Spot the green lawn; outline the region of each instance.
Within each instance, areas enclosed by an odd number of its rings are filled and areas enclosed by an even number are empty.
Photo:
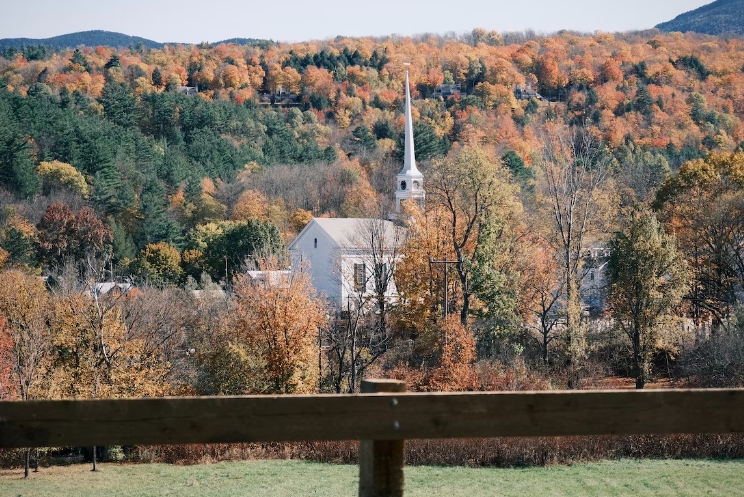
[[[101,464],[98,472],[92,473],[88,465],[65,467],[43,468],[26,481],[22,480],[22,470],[0,470],[0,496],[155,496],[298,496],[319,495],[331,497],[357,495],[358,467],[291,461],[248,461],[242,462],[187,466],[156,464],[129,465]],[[542,497],[559,496],[634,496],[744,496],[744,461],[708,461],[674,460],[652,461],[623,460],[570,466],[523,469],[491,469],[424,467],[406,467],[406,496],[538,496]]]

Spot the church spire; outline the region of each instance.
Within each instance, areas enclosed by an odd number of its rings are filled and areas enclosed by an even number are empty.
[[[406,71],[405,92],[405,139],[404,162],[404,167],[400,174],[404,174],[408,172],[415,174],[420,174],[417,168],[415,159],[414,140],[411,107],[410,99],[409,76],[408,71]]]
[[[423,203],[425,196],[425,192],[423,189],[423,176],[417,167],[415,157],[413,127],[410,98],[409,77],[408,71],[406,71],[405,94],[405,137],[404,164],[403,168],[397,176],[396,203],[396,212],[400,213],[401,201],[412,198],[419,202]]]

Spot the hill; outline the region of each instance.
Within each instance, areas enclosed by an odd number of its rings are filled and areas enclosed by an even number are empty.
[[[675,31],[686,32],[691,31],[705,34],[718,35],[725,33],[733,33],[744,36],[744,0],[717,0],[717,1],[681,15],[670,21],[656,25],[658,29],[667,32]]]
[[[130,36],[125,34],[100,30],[93,30],[62,35],[54,37],[41,39],[23,38],[8,38],[0,39],[0,50],[11,48],[19,49],[25,46],[36,46],[40,45],[58,49],[74,48],[83,45],[92,47],[99,46],[104,46],[116,48],[125,48],[135,46],[141,43],[145,48],[160,49],[166,44],[135,36]],[[274,41],[249,38],[233,38],[209,44],[214,45],[233,43],[239,45],[249,45],[270,46],[274,45]],[[167,44],[180,44],[179,41]],[[182,43],[188,45],[190,43]]]
[[[117,48],[122,48],[136,45],[140,43],[146,47],[158,49],[163,47],[164,44],[143,38],[119,33],[100,30],[93,30],[67,34],[49,38],[42,39],[22,38],[10,38],[0,39],[0,49],[7,48],[20,48],[24,46],[38,45],[42,45],[60,49],[76,47],[80,45],[93,46],[107,46]]]

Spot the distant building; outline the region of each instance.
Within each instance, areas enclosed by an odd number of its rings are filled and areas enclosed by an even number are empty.
[[[117,296],[127,294],[135,286],[129,282],[121,283],[111,281],[106,282],[99,282],[86,292],[91,296],[97,296],[109,294]]]
[[[543,97],[536,91],[532,87],[531,83],[527,83],[525,86],[517,84],[514,92],[516,99],[527,100],[533,99],[542,100]]]
[[[592,247],[586,251],[583,257],[583,277],[581,283],[582,301],[583,312],[585,316],[590,316],[594,317],[603,315],[606,309],[606,301],[609,289],[609,281],[607,271],[607,267],[611,253],[610,249],[605,247]]]
[[[177,86],[177,91],[185,95],[196,95],[199,93],[197,87],[183,86],[179,86],[178,88]]]
[[[458,82],[457,84],[443,84],[439,85],[433,95],[434,98],[438,98],[440,97],[446,99],[452,96],[461,96],[461,86]]]

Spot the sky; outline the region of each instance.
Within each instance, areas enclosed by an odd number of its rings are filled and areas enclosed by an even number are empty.
[[[518,31],[531,28],[539,33],[549,33],[564,29],[586,32],[603,31],[614,32],[648,28],[706,4],[712,0],[445,0],[379,0],[365,1],[343,0],[281,0],[277,1],[223,0],[216,2],[201,0],[128,0],[116,2],[103,0],[35,0],[30,4],[16,0],[7,0],[0,11],[0,38],[45,38],[74,32],[98,29],[138,36],[160,42],[198,43],[205,41],[213,42],[236,37],[267,39],[285,42],[320,40],[340,35],[353,37],[455,32],[459,34],[477,27],[500,31]]]

